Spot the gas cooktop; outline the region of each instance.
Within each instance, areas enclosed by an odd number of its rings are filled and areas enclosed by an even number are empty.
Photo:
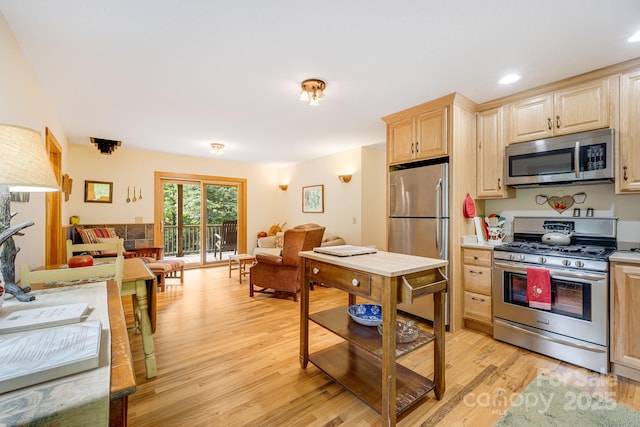
[[[614,247],[606,247],[594,245],[582,245],[578,244],[562,246],[563,245],[551,245],[534,242],[512,242],[495,247],[493,251],[505,251],[519,253],[543,255],[567,256],[580,258],[595,259],[605,259],[617,249]]]

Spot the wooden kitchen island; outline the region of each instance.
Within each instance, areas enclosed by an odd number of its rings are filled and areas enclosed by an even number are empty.
[[[301,252],[303,273],[301,288],[300,347],[300,364],[305,369],[310,361],[381,414],[383,425],[394,426],[398,416],[421,399],[429,391],[434,390],[437,399],[441,398],[445,389],[444,365],[444,335],[445,293],[447,289],[447,280],[442,271],[448,261],[379,251],[375,254],[341,257],[307,251]],[[353,321],[348,314],[346,306],[319,312],[311,312],[309,305],[309,290],[314,283],[336,288],[348,293],[348,305],[354,304],[357,295],[382,305],[383,335],[379,335],[377,328],[361,325]],[[434,299],[434,335],[421,331],[417,339],[411,343],[395,345],[396,303],[412,303],[413,299],[431,293]],[[401,356],[434,340],[434,379],[430,380],[396,363],[396,358]],[[309,355],[309,319],[344,339],[342,343]]]

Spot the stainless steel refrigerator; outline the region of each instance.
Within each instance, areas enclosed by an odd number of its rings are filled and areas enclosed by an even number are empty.
[[[448,162],[423,166],[389,171],[389,210],[388,233],[388,251],[393,252],[439,259],[449,259],[449,214],[448,191]],[[429,295],[416,299],[413,304],[399,304],[398,309],[427,320],[433,321],[433,297]],[[448,299],[445,320],[449,323]]]

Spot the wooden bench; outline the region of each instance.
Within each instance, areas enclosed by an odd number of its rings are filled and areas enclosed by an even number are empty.
[[[175,278],[180,279],[180,285],[184,285],[184,269],[185,263],[183,260],[173,259],[162,259],[164,248],[160,247],[148,247],[146,248],[135,248],[127,250],[135,257],[142,258],[147,264],[147,266],[157,278],[158,284],[161,291],[165,291],[166,279],[169,278]]]

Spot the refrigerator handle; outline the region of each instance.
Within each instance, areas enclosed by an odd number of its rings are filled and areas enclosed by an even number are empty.
[[[435,228],[436,226],[435,235],[435,240],[436,248],[440,254],[441,250],[442,236],[442,226],[441,222],[442,212],[442,193],[443,181],[441,177],[437,182],[435,189],[436,201],[435,199],[436,215]]]

